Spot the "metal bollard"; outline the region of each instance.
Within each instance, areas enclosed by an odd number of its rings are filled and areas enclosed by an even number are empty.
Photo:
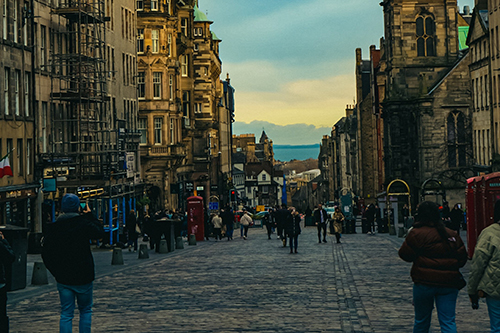
[[[177,237],[176,240],[176,244],[175,248],[178,249],[184,249],[184,245],[183,238],[181,237]]]
[[[43,262],[35,262],[34,265],[32,277],[32,285],[44,285],[48,284],[48,280],[46,267]]]
[[[112,260],[111,265],[122,265],[124,264],[123,257],[122,249],[120,248],[114,248],[113,251],[112,256]]]
[[[160,241],[159,249],[159,253],[168,253],[168,250],[167,241],[164,239]]]
[[[149,254],[147,246],[147,244],[140,244],[140,247],[138,253],[138,259],[147,259],[149,258]]]
[[[189,240],[188,244],[191,245],[195,245],[197,244],[196,239],[196,235],[192,234],[190,235],[189,236]]]

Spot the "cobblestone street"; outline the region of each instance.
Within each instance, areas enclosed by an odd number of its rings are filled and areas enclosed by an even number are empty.
[[[331,236],[328,243],[317,244],[316,228],[304,228],[299,240],[299,254],[290,254],[288,248],[283,248],[275,236],[269,241],[263,229],[250,229],[248,240],[198,242],[198,246],[189,246],[168,254],[150,253],[150,259],[137,260],[137,253],[124,252],[125,266],[111,266],[111,251],[95,250],[97,278],[94,285],[94,299],[93,332],[411,332],[413,317],[411,298],[412,283],[409,275],[410,265],[399,259],[397,251],[403,239],[385,234],[370,236],[363,234],[343,235],[342,244],[335,244]],[[23,290],[9,293],[9,314],[11,322],[11,332],[57,332],[59,316],[59,302],[53,279],[48,287],[29,286]],[[457,309],[457,331],[474,333],[489,332],[489,322],[484,301],[478,311],[472,311],[464,288],[459,294]],[[434,315],[432,332],[439,332],[437,319]],[[462,271],[467,279],[468,264]],[[74,325],[79,321],[76,310]]]

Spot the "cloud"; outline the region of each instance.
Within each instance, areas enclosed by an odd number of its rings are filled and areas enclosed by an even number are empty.
[[[309,125],[304,123],[287,125],[280,125],[264,121],[253,121],[249,123],[241,122],[236,121],[233,125],[233,134],[237,135],[246,134],[255,134],[257,140],[259,140],[263,129],[274,144],[283,145],[298,145],[317,144],[321,142],[323,135],[330,135],[331,131],[331,127],[317,127],[313,125]]]

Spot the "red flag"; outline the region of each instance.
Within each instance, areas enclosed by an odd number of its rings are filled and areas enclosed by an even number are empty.
[[[0,161],[0,178],[2,178],[5,176],[13,176],[12,170],[11,170],[9,158],[9,154],[8,154],[1,160]]]

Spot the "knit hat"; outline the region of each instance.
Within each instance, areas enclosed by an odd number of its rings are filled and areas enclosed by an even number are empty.
[[[80,205],[80,201],[78,197],[74,194],[65,194],[61,202],[61,210],[65,213],[76,213],[79,211]]]

